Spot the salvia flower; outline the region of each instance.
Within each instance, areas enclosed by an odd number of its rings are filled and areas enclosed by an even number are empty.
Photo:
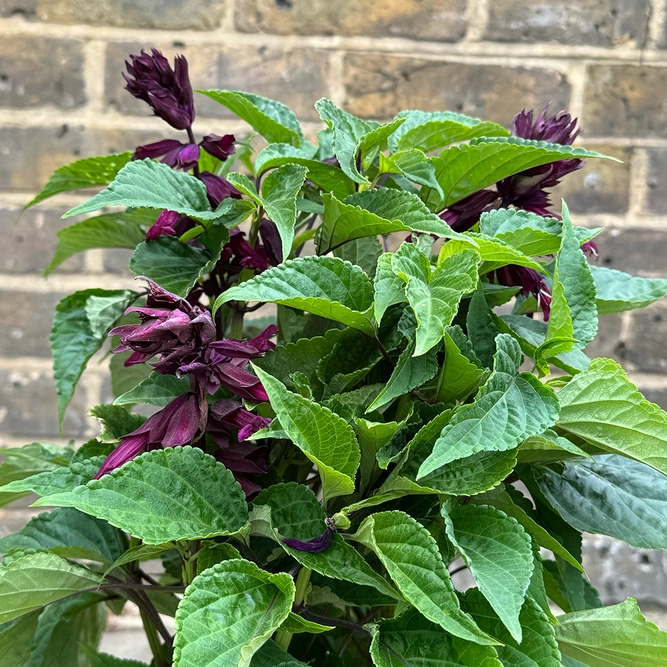
[[[524,297],[532,295],[536,298],[538,305],[543,312],[545,321],[549,320],[552,296],[548,287],[542,276],[534,270],[530,268],[513,265],[510,265],[497,269],[494,273],[497,283],[506,286],[516,286],[521,287],[519,294]]]
[[[143,100],[153,109],[154,113],[176,129],[185,130],[191,126],[195,118],[193,92],[189,78],[187,60],[182,56],[176,56],[173,70],[167,60],[159,50],[153,48],[150,55],[143,50],[140,55],[130,55],[130,63],[126,62],[127,74],[123,74],[127,84],[126,88],[134,97]]]
[[[180,236],[197,223],[186,216],[174,211],[167,210],[163,210],[159,215],[155,222],[149,229],[146,234],[146,240],[154,240],[159,237],[167,235]]]
[[[242,195],[231,183],[224,178],[210,172],[204,171],[199,176],[200,180],[204,183],[207,191],[208,200],[213,208],[217,208],[222,201],[230,197],[238,199],[241,199]]]
[[[135,148],[132,160],[151,158],[162,158],[162,162],[174,169],[179,169],[187,171],[194,168],[198,163],[200,154],[200,150],[198,145],[190,143],[183,143],[176,140],[167,139]]]
[[[320,535],[308,541],[303,541],[291,538],[283,538],[282,541],[285,545],[296,550],[314,553],[320,553],[326,550],[330,545],[333,535],[336,531],[334,520],[328,516],[325,520],[325,531]]]
[[[179,358],[214,340],[216,332],[214,324],[208,311],[191,304],[184,299],[165,290],[148,278],[142,278],[149,283],[149,293],[145,307],[129,307],[125,314],[136,313],[141,320],[140,324],[127,324],[114,328],[109,335],[120,337],[120,345],[113,350],[114,353],[132,350],[133,354],[124,362],[127,366],[148,361],[157,354],[171,357],[175,369],[180,364],[173,360],[174,355]],[[160,369],[156,363],[155,367],[158,372],[171,372],[164,366]]]
[[[222,161],[226,160],[236,152],[234,135],[228,134],[221,136],[214,134],[204,136],[199,145],[201,148],[214,157]]]
[[[106,459],[95,477],[97,479],[134,458],[142,452],[162,447],[172,447],[188,444],[204,430],[206,414],[206,402],[200,398],[195,393],[189,392],[171,401],[167,406],[150,417],[144,424],[134,431],[120,439],[120,443]]]

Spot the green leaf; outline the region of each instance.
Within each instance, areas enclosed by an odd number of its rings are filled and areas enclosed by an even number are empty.
[[[533,571],[533,555],[530,537],[516,519],[493,507],[486,505],[455,505],[448,514],[443,504],[443,513],[446,523],[448,537],[460,552],[480,590],[517,643],[522,641],[522,629],[519,620],[519,614],[524,602]]]
[[[370,312],[373,298],[371,284],[367,275],[358,267],[334,257],[308,257],[290,260],[224,292],[215,302],[214,312],[222,305],[232,300],[243,301],[263,301],[285,305],[340,322],[370,335],[375,334]]]
[[[470,232],[466,235],[476,242],[482,262],[479,270],[480,274],[488,273],[509,264],[528,267],[540,273],[545,273],[544,267],[512,246],[498,239],[477,233]],[[446,244],[441,249],[439,261],[459,250],[463,250],[465,245],[455,242]]]
[[[283,429],[294,443],[318,468],[322,483],[324,501],[337,496],[351,494],[355,488],[355,478],[360,460],[360,449],[353,430],[347,422],[327,408],[290,391],[281,382],[258,367],[254,368],[269,397],[271,404]]]
[[[91,289],[77,292],[61,300],[56,309],[51,338],[55,380],[58,400],[59,423],[62,424],[66,409],[72,397],[79,379],[89,360],[100,348],[106,339],[108,332],[130,304],[136,299],[136,293],[128,290],[112,290]],[[98,308],[104,304],[104,309]]]
[[[500,640],[504,644],[496,649],[503,667],[561,667],[561,657],[554,633],[554,627],[535,601],[528,598],[521,610],[519,618],[522,630],[522,639],[519,641],[513,638],[496,615],[489,604],[477,589],[470,589],[464,594],[462,605],[472,616],[483,630]]]
[[[220,463],[200,450],[189,446],[155,450],[145,453],[99,479],[92,481],[69,492],[50,496],[34,503],[73,507],[93,516],[104,519],[149,544],[161,544],[172,540],[199,539],[235,533],[245,525],[248,519],[245,495],[231,473]]]
[[[129,213],[114,213],[96,216],[62,229],[58,233],[58,244],[56,252],[50,264],[45,271],[46,276],[74,254],[94,248],[128,248],[133,249],[145,239],[145,230],[141,227],[153,225],[156,218],[155,212],[137,210]]]
[[[439,381],[437,400],[446,403],[453,403],[459,400],[464,400],[478,387],[484,372],[479,362],[475,363],[461,351],[450,333],[457,336],[457,341],[463,345],[466,344],[472,353],[472,347],[459,327],[454,327],[444,333],[444,349],[445,355]]]
[[[493,640],[480,630],[468,615],[461,611],[457,597],[435,541],[428,530],[407,514],[397,511],[375,513],[365,519],[355,537],[375,552],[402,593],[426,618],[439,625],[449,633],[477,644],[494,644]]]
[[[229,666],[248,667],[253,655],[284,622],[291,610],[295,589],[292,578],[286,573],[271,574],[244,560],[232,559],[218,564],[198,575],[188,588],[176,614],[176,632],[174,640],[174,667],[224,667]]]
[[[476,395],[474,403],[462,406],[455,411],[448,425],[444,428],[431,453],[419,470],[418,480],[449,462],[472,455],[480,451],[503,451],[513,449],[531,435],[536,435],[553,425],[558,417],[558,399],[552,389],[544,385],[530,373],[518,373],[522,358],[518,343],[506,334],[500,334],[496,339],[497,350],[494,359],[494,370],[489,379]]]
[[[283,623],[280,629],[293,634],[303,633],[320,634],[334,629],[334,626],[324,625],[310,621],[297,614],[291,612]]]
[[[26,667],[30,658],[32,641],[37,627],[40,611],[36,611],[24,615],[17,619],[0,625],[0,666],[5,667]]]
[[[378,261],[384,252],[381,244],[377,237],[364,237],[346,243],[333,250],[334,256],[358,266],[372,279],[375,277]]]
[[[562,245],[556,257],[553,286],[553,299],[545,343],[557,338],[576,339],[575,347],[583,348],[596,336],[598,324],[597,316],[595,283],[590,268],[574,232],[566,204],[563,201],[563,226]],[[558,352],[568,351],[572,346]]]
[[[556,639],[564,656],[589,667],[638,667],[661,667],[667,660],[667,633],[659,630],[653,623],[647,621],[641,614],[636,602],[633,598],[628,598],[625,602],[608,607],[570,613],[558,617],[559,624],[555,629]]]
[[[119,558],[126,546],[120,532],[105,522],[86,515],[72,508],[58,508],[50,512],[41,514],[31,519],[19,532],[8,535],[0,539],[0,554],[16,549],[47,549],[59,556],[70,558],[78,558],[110,563]]]
[[[107,443],[116,443],[121,437],[134,431],[147,420],[143,415],[132,413],[124,407],[111,404],[102,404],[93,407],[89,411],[90,416],[98,420],[102,428],[102,432],[96,437],[100,442]]]
[[[412,149],[395,153],[389,157],[380,154],[379,159],[379,169],[380,173],[392,173],[401,174],[411,182],[436,190],[440,197],[444,196],[440,186],[435,177],[435,168],[432,162],[421,150],[416,149]]]
[[[196,90],[198,92],[223,105],[247,123],[269,143],[282,142],[296,146],[300,146],[305,140],[299,123],[293,112],[286,106],[280,102],[249,93],[239,91],[217,90]]]
[[[402,278],[395,274],[392,268],[392,258],[395,253],[385,253],[379,257],[374,282],[374,314],[376,322],[380,323],[386,310],[391,306],[397,304],[407,302],[405,291],[405,283]]]
[[[440,342],[444,335],[445,330],[451,323],[456,314],[461,297],[465,294],[473,291],[477,282],[477,269],[479,258],[475,251],[467,250],[448,257],[434,269],[430,265],[429,259],[411,243],[404,243],[392,257],[392,270],[406,282],[406,297],[417,319],[415,356],[421,356]]]
[[[0,623],[16,618],[48,604],[87,589],[96,589],[101,580],[98,574],[72,564],[56,555],[44,552],[38,552],[17,558],[0,569]]]
[[[149,375],[151,371],[149,364],[134,364],[130,366],[124,366],[125,362],[133,352],[131,351],[112,355],[109,363],[109,367],[111,379],[111,387],[113,396],[118,397],[132,389]],[[111,348],[115,347],[113,342]]]
[[[466,329],[474,353],[485,368],[492,368],[494,361],[494,355],[496,351],[496,345],[495,340],[498,333],[498,328],[484,291],[484,285],[480,281],[471,298],[466,317]]]
[[[534,475],[542,493],[566,521],[580,531],[608,535],[637,547],[648,549],[667,549],[667,513],[664,508],[667,501],[667,477],[641,463],[616,455],[602,455],[586,461],[564,461],[562,472],[546,467],[536,468]]]
[[[297,215],[296,200],[306,178],[307,169],[302,166],[288,164],[270,172],[264,181],[262,187],[262,201],[267,217],[275,223],[278,229],[282,244],[282,253],[284,259],[290,256],[294,235],[294,228]]]
[[[251,663],[251,667],[309,667],[304,663],[294,660],[291,655],[278,646],[275,641],[269,639],[255,654]]]
[[[176,211],[198,220],[206,221],[215,220],[232,205],[228,200],[223,201],[216,211],[212,211],[206,194],[206,188],[202,181],[187,173],[173,170],[166,164],[148,159],[130,162],[121,169],[109,186],[86,202],[68,211],[63,218],[96,211],[106,206],[122,206],[134,208],[166,209]]]
[[[538,141],[527,140],[514,137],[507,138],[473,139],[470,143],[449,148],[441,152],[438,158],[432,158],[436,169],[436,177],[445,194],[444,199],[436,199],[431,190],[427,203],[440,208],[447,207],[471,194],[489,186],[505,178],[534,167],[569,158],[606,158],[607,156],[580,148]]]
[[[496,238],[516,248],[528,256],[544,256],[557,253],[561,246],[562,222],[556,218],[539,216],[533,213],[517,209],[497,209],[482,214],[480,221],[480,231],[485,234]],[[590,240],[602,232],[602,228],[591,229],[583,227],[574,227],[574,233],[580,244]]]
[[[427,112],[416,110],[401,111],[397,117],[406,117],[406,122],[390,137],[390,146],[393,152],[418,148],[425,152],[430,152],[449,144],[465,141],[479,137],[504,137],[509,136],[509,132],[500,125],[452,112]]]
[[[130,548],[116,558],[104,573],[104,577],[117,568],[127,564],[139,561],[153,560],[160,557],[166,551],[174,548],[173,542],[159,545],[139,544]],[[199,566],[199,555],[197,565]]]
[[[150,667],[145,663],[136,660],[120,658],[106,653],[99,653],[82,644],[81,648],[89,659],[90,663],[90,667]]]
[[[646,400],[628,379],[624,370],[612,360],[601,358],[592,361],[589,370],[579,373],[560,391],[558,396],[561,406],[561,411],[557,426],[561,430],[579,437],[609,452],[622,455],[647,464],[667,475],[667,414],[657,406]]]
[[[91,187],[106,185],[111,182],[122,167],[129,162],[132,152],[121,153],[81,159],[59,168],[53,173],[45,187],[24,208],[28,208],[51,197],[64,192]]]
[[[178,378],[172,375],[165,375],[153,372],[133,388],[116,398],[113,405],[132,405],[140,403],[164,407],[176,398],[190,390],[189,378]]]
[[[396,399],[418,387],[434,377],[438,370],[436,351],[433,349],[419,357],[413,356],[415,349],[415,344],[412,340],[401,354],[386,385],[367,409],[366,413],[380,409]]]
[[[133,254],[130,263],[130,269],[136,276],[145,276],[153,280],[165,289],[183,297],[187,296],[211,258],[207,251],[189,245],[172,236],[161,236],[156,239],[140,243]]]
[[[637,308],[642,308],[667,295],[667,279],[655,279],[632,276],[626,273],[605,267],[589,266],[595,281],[597,304],[598,311],[600,315],[626,311]]]
[[[420,667],[428,665],[436,665],[440,667],[502,667],[494,648],[490,646],[482,646],[470,643],[444,632],[440,626],[430,622],[415,609],[409,609],[396,618],[383,620],[372,626],[373,638],[370,648],[370,654],[376,667]]]

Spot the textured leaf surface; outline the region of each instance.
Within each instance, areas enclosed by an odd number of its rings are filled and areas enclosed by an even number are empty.
[[[53,554],[42,552],[21,556],[0,569],[0,623],[11,620],[45,605],[56,601],[83,590],[97,587],[102,579],[95,573],[87,570]]]
[[[431,665],[441,667],[502,667],[494,648],[490,646],[482,646],[462,640],[445,632],[440,626],[430,622],[416,610],[412,609],[404,612],[397,618],[384,620],[373,627],[373,638],[370,649],[371,656],[375,665],[379,667],[426,667]]]
[[[309,257],[290,260],[226,291],[215,301],[215,309],[231,300],[271,302],[298,308],[317,315],[338,321],[372,335],[373,328],[367,312],[372,306],[373,294],[369,278],[360,268],[337,258],[327,257]]]
[[[516,520],[496,508],[482,505],[456,505],[449,514],[443,512],[446,521],[448,537],[459,550],[467,564],[481,592],[491,605],[502,622],[517,642],[521,642],[522,632],[519,616],[533,572],[533,555],[530,536]]]
[[[129,162],[132,152],[95,157],[85,158],[59,168],[53,173],[45,187],[25,206],[27,208],[58,194],[74,190],[97,186],[106,185],[111,182],[122,167]]]
[[[359,446],[353,430],[346,421],[327,408],[288,390],[282,383],[259,368],[254,367],[268,395],[272,406],[284,430],[297,447],[318,467],[322,482],[324,499],[352,493],[355,487],[355,478],[360,460]]]
[[[405,291],[405,281],[393,272],[392,265],[392,261],[393,253],[385,253],[379,257],[374,283],[374,314],[376,322],[380,323],[385,312],[392,305],[407,302]]]
[[[73,507],[120,527],[149,544],[158,544],[179,539],[204,539],[211,536],[232,534],[244,526],[248,518],[245,495],[231,473],[220,463],[200,450],[192,447],[178,447],[147,452],[99,479],[66,493],[51,496],[35,503]]]
[[[461,611],[459,602],[435,541],[429,532],[414,519],[402,511],[374,513],[363,522],[355,538],[373,549],[404,596],[427,618],[455,636],[480,644],[492,644],[493,640],[480,630],[468,615]]]
[[[458,342],[469,347],[472,353],[472,349],[463,332],[458,329],[459,334],[454,331],[446,331],[444,337],[444,349],[445,355],[443,365],[439,379],[438,400],[447,403],[451,403],[457,400],[463,400],[468,396],[478,387],[484,372],[478,360],[476,364],[467,356],[460,349],[452,336],[456,335]]]
[[[435,168],[431,160],[420,149],[411,149],[396,153],[388,157],[380,154],[380,162],[379,166],[380,172],[401,174],[410,181],[428,188],[432,188],[436,190],[440,196],[443,196],[440,186],[435,177]]]
[[[105,341],[109,331],[125,310],[136,297],[136,293],[126,290],[112,290],[91,289],[77,292],[61,300],[56,309],[51,338],[55,380],[58,397],[59,422],[62,423],[66,409],[74,393],[75,388],[81,375],[89,360]],[[99,306],[104,304],[104,309],[97,308],[93,314],[90,309],[95,303]]]
[[[646,400],[628,379],[624,370],[612,360],[600,358],[592,361],[589,370],[579,373],[560,391],[558,396],[561,406],[561,413],[557,424],[560,429],[577,436],[609,452],[623,455],[647,464],[667,475],[667,414],[657,406]]]
[[[667,633],[659,630],[653,623],[647,621],[640,612],[635,600],[629,597],[625,602],[608,607],[571,613],[558,617],[559,624],[555,630],[557,640],[563,655],[589,667],[661,667],[667,662]]]
[[[461,296],[474,290],[477,280],[477,269],[479,257],[474,251],[464,251],[448,257],[433,270],[428,259],[414,244],[404,243],[392,257],[392,270],[406,282],[406,297],[417,319],[415,356],[421,356],[442,340],[446,329],[451,323],[456,313]]]
[[[497,352],[494,358],[494,370],[488,381],[479,391],[473,403],[463,406],[456,411],[436,442],[432,453],[421,466],[418,479],[457,459],[466,457],[481,451],[503,451],[513,449],[531,435],[536,435],[553,425],[558,417],[558,400],[553,390],[544,385],[531,374],[518,372],[522,357],[518,343],[506,334],[500,334],[496,339]]]
[[[379,258],[383,253],[383,248],[379,240],[375,237],[364,237],[348,242],[334,250],[334,256],[350,262],[362,268],[370,278],[374,278]]]
[[[4,667],[25,667],[29,660],[32,646],[31,645],[38,622],[40,611],[38,610],[24,615],[17,619],[0,625],[0,664]]]
[[[599,266],[591,266],[590,268],[595,281],[598,311],[601,315],[645,307],[659,299],[667,296],[667,280],[637,277],[620,271]]]
[[[637,547],[649,549],[667,549],[667,477],[643,464],[618,455],[602,455],[586,461],[565,461],[562,473],[547,467],[538,468],[535,472],[535,478],[543,494],[566,521],[582,532],[605,534]]]
[[[522,638],[520,642],[513,638],[478,589],[470,589],[465,594],[462,605],[472,616],[484,631],[500,640],[504,644],[496,649],[503,667],[561,667],[561,657],[554,634],[554,628],[546,615],[532,598],[527,599],[519,615],[522,631]]]
[[[140,403],[164,407],[176,398],[190,390],[190,383],[188,378],[183,378],[153,372],[137,385],[114,400],[114,405],[132,405]]]
[[[220,563],[198,575],[187,589],[176,615],[176,634],[174,640],[174,667],[233,667],[248,667],[253,655],[270,637],[290,613],[295,591],[292,578],[286,573],[271,574],[242,559],[235,559]]]
[[[294,113],[286,106],[280,102],[249,93],[239,91],[217,90],[198,90],[198,92],[223,105],[248,124],[269,142],[283,142],[298,146],[304,142],[301,127]]]

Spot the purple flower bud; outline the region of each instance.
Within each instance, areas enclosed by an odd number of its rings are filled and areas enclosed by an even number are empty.
[[[532,294],[536,299],[538,305],[543,312],[545,321],[549,320],[552,297],[551,293],[547,285],[539,273],[530,268],[513,265],[509,265],[500,268],[494,271],[495,278],[498,284],[509,286],[517,286],[521,287],[519,294],[526,297]]]
[[[138,147],[136,147],[132,160],[163,157],[162,162],[174,169],[190,170],[197,166],[199,159],[199,146],[190,143],[186,144],[180,142],[176,140],[164,140]]]
[[[196,224],[192,219],[175,211],[163,210],[158,217],[155,222],[146,233],[146,240],[154,240],[159,237],[167,235],[180,236]]]
[[[219,160],[224,161],[236,151],[234,135],[228,134],[221,136],[215,134],[205,135],[199,145],[208,153]]]
[[[322,534],[308,541],[303,541],[291,538],[283,538],[282,541],[285,545],[293,549],[313,553],[320,553],[326,550],[330,544],[334,533],[336,529],[335,524],[332,518],[327,517],[325,520],[326,529]]]
[[[573,119],[567,111],[562,110],[551,117],[547,117],[549,104],[547,104],[533,125],[533,119],[534,113],[532,109],[526,113],[525,109],[514,117],[512,125],[512,134],[521,138],[565,145],[571,145],[580,132],[576,127],[577,119]]]
[[[594,257],[597,258],[599,253],[597,244],[592,240],[590,240],[581,245],[581,249],[584,253],[590,257]]]
[[[206,187],[208,199],[213,208],[217,208],[221,202],[229,197],[240,199],[242,195],[231,183],[224,178],[216,175],[210,172],[204,171],[198,176]]]
[[[130,434],[122,437],[119,445],[107,458],[95,477],[96,479],[134,458],[144,450],[160,447],[171,447],[183,445],[190,443],[198,433],[202,432],[206,422],[206,402],[190,392],[178,397],[172,401],[164,408],[153,415],[141,426]]]
[[[182,56],[176,56],[173,70],[160,51],[153,48],[150,55],[142,50],[140,56],[130,55],[131,63],[125,63],[129,75],[123,74],[127,84],[126,88],[133,96],[146,102],[153,109],[154,113],[176,129],[185,130],[191,126],[195,118],[195,114],[192,88],[189,80],[187,60]]]
[[[265,253],[271,265],[276,266],[283,261],[282,243],[278,229],[276,225],[273,221],[264,218],[260,226],[259,231],[263,244]]]
[[[482,213],[495,207],[498,197],[498,193],[491,190],[482,190],[468,196],[452,205],[438,215],[449,224],[455,231],[462,232],[466,231],[473,227],[479,220]]]

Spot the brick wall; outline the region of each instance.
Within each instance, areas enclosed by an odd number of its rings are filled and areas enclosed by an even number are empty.
[[[402,108],[449,109],[507,124],[521,107],[567,108],[582,121],[582,144],[623,159],[623,165],[598,162],[569,177],[562,190],[578,223],[608,227],[600,242],[600,264],[646,276],[667,277],[667,97],[667,0],[321,0],[0,0],[0,231],[4,243],[0,257],[0,441],[15,446],[33,439],[55,441],[78,438],[95,431],[85,414],[88,406],[110,397],[104,362],[91,364],[68,411],[62,436],[58,436],[48,343],[53,307],[61,295],[88,286],[121,287],[129,284],[124,251],[92,251],[69,260],[46,281],[40,276],[53,251],[62,212],[83,198],[69,195],[26,212],[17,225],[19,211],[57,166],[81,157],[130,149],[138,144],[169,135],[163,122],[148,116],[146,107],[125,93],[120,73],[127,54],[149,46],[187,54],[195,87],[243,89],[281,100],[293,107],[311,136],[320,126],[312,103],[323,95],[358,115],[386,120]],[[618,358],[648,397],[667,408],[667,308],[667,304],[604,319],[594,353]],[[199,100],[196,131],[241,132],[243,126],[210,100]],[[648,564],[632,551],[642,567],[660,567],[659,554]],[[625,592],[632,593],[637,579],[631,576]],[[6,530],[13,520],[5,513]]]

